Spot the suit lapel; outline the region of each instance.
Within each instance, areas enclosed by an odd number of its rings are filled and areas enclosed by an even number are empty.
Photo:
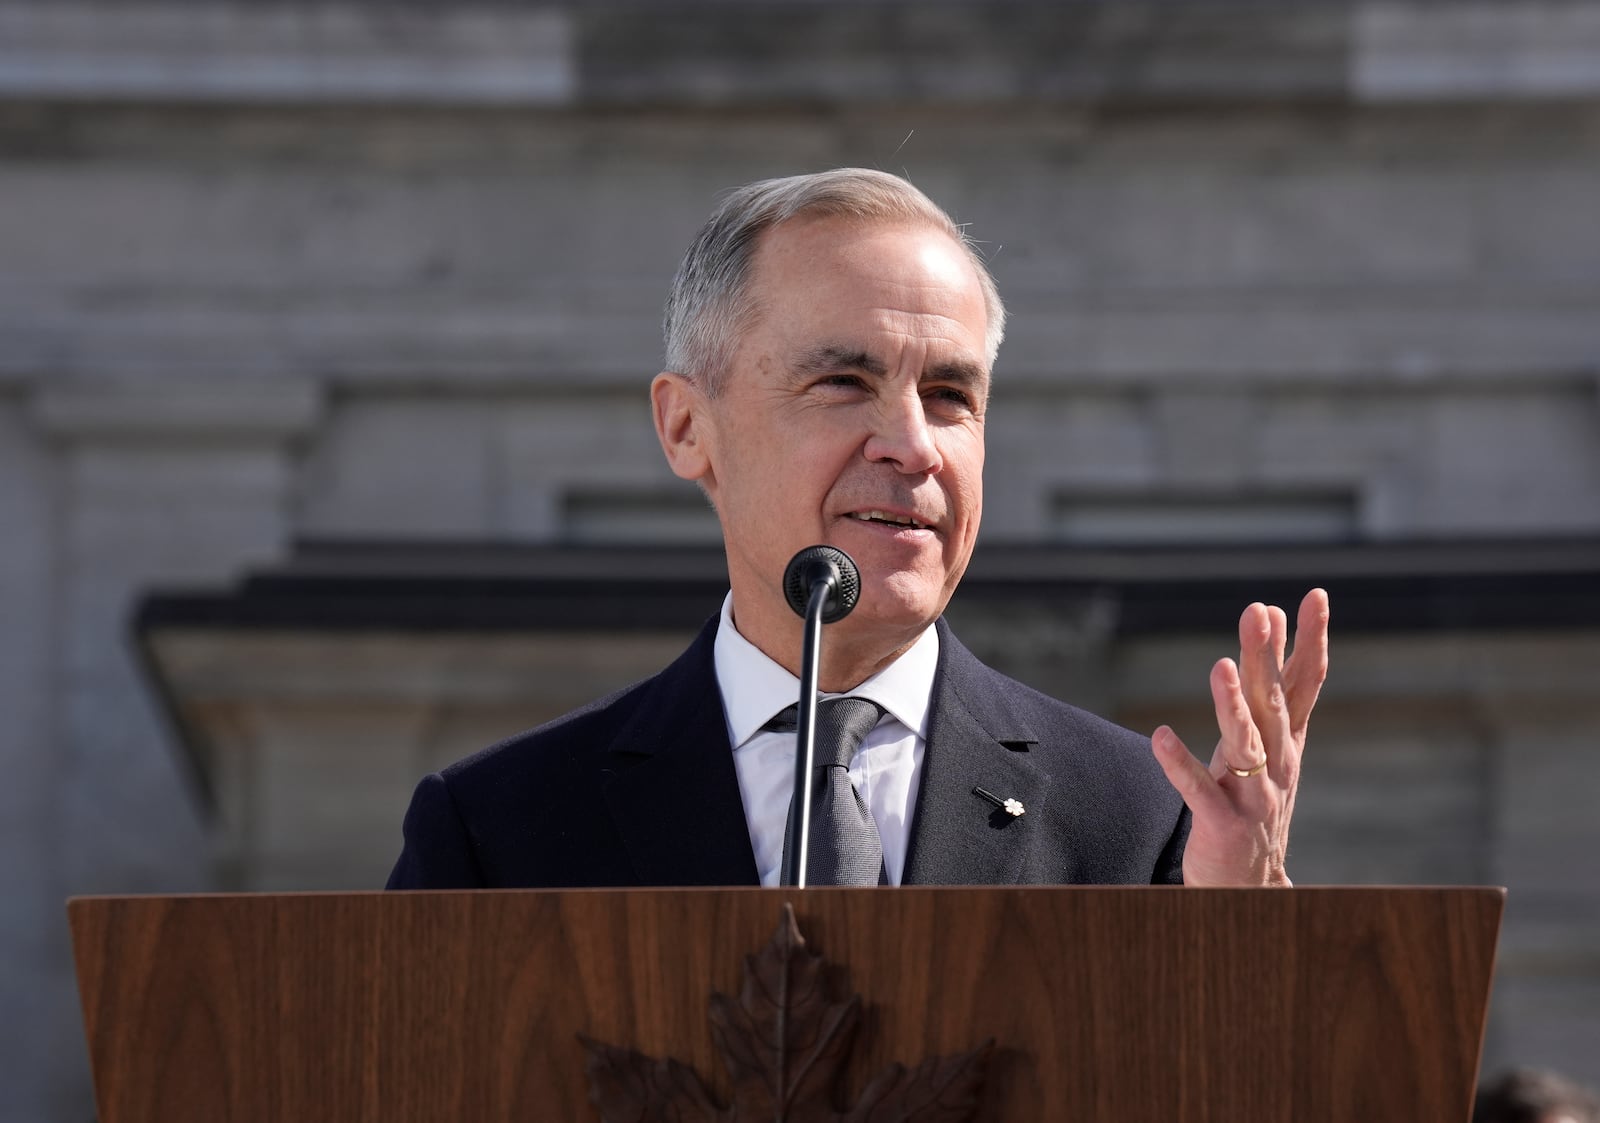
[[[634,713],[608,747],[610,779],[603,788],[607,809],[641,885],[755,885],[758,879],[714,667],[714,617],[686,652],[646,686]],[[1019,725],[1005,702],[1011,682],[986,667],[959,643],[941,618],[938,624],[940,643],[926,747],[903,884],[1018,884],[1025,878],[1031,849],[1050,801],[1051,778],[1036,768],[1023,748],[1040,742],[1034,731]],[[1021,803],[1027,812],[1016,818],[974,793],[975,786]]]
[[[644,688],[647,692],[608,750],[613,774],[603,792],[616,829],[642,885],[754,885],[758,879],[714,667],[714,642],[718,621],[714,616],[688,650]]]
[[[1023,881],[1039,818],[1049,805],[1050,777],[1033,766],[1026,751],[1014,751],[1039,743],[1035,731],[1019,726],[1004,703],[1009,681],[984,666],[959,643],[941,618],[938,624],[940,645],[922,773],[903,884],[1015,884]],[[975,787],[1022,804],[1026,814],[1016,818],[973,792]]]

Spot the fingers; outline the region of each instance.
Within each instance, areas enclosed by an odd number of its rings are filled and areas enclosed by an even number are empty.
[[[1156,758],[1169,782],[1178,793],[1193,815],[1198,818],[1220,815],[1228,812],[1227,798],[1205,765],[1190,752],[1175,732],[1169,726],[1163,725],[1152,734],[1152,747]]]
[[[1249,770],[1268,760],[1268,755],[1242,688],[1239,670],[1231,659],[1221,659],[1212,667],[1210,685],[1220,737],[1210,774],[1219,779],[1230,768]]]
[[[1283,677],[1288,703],[1290,728],[1298,734],[1304,731],[1328,670],[1328,631],[1330,614],[1328,594],[1320,588],[1311,590],[1301,602],[1298,613],[1293,654],[1284,666]]]
[[[1282,678],[1283,658],[1287,640],[1287,620],[1281,609],[1259,603],[1248,606],[1241,616],[1239,629],[1241,646],[1239,673],[1242,695],[1269,759],[1279,759],[1287,748],[1291,730],[1285,699],[1285,686]],[[1219,705],[1219,721],[1223,715]]]

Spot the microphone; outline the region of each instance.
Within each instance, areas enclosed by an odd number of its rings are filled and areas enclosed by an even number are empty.
[[[788,603],[796,614],[805,617],[812,590],[819,581],[827,583],[827,598],[821,616],[823,624],[838,622],[852,611],[859,597],[860,587],[859,569],[848,554],[834,547],[819,545],[803,549],[788,563],[784,577],[784,590]]]
[[[830,546],[818,545],[801,550],[786,566],[783,591],[790,606],[804,621],[799,700],[797,706],[797,735],[794,786],[785,844],[780,884],[800,888],[805,887],[810,825],[810,797],[815,751],[815,725],[822,625],[843,619],[854,609],[860,594],[860,570],[846,552]]]

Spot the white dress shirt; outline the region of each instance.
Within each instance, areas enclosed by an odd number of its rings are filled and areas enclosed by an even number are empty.
[[[799,698],[799,680],[739,634],[732,619],[732,593],[725,598],[714,650],[714,662],[749,833],[762,886],[779,884],[788,811],[794,784],[797,733],[764,731],[762,726]],[[901,882],[924,754],[932,684],[938,655],[938,633],[930,625],[903,656],[847,693],[878,703],[886,712],[852,759],[848,775],[876,821],[881,839],[885,872],[890,885]]]

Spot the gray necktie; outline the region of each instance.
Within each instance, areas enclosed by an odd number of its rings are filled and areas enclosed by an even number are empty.
[[[846,774],[851,759],[884,713],[879,705],[864,698],[845,697],[819,701],[815,733],[815,760],[806,880],[808,884],[852,886],[881,884],[882,844],[874,818]]]

